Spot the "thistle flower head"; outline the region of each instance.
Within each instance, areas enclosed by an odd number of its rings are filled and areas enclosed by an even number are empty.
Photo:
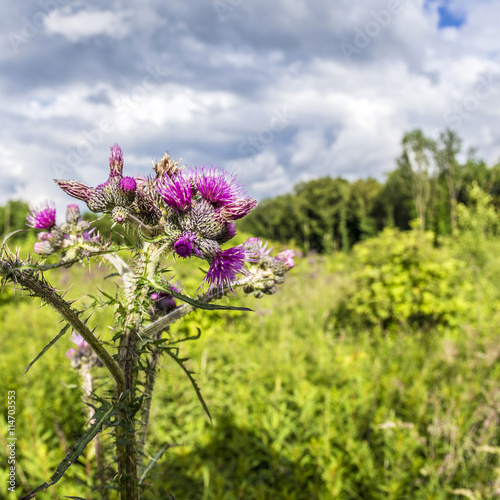
[[[213,258],[204,281],[206,280],[209,284],[209,291],[213,290],[217,290],[222,293],[225,286],[231,289],[232,285],[236,279],[237,274],[243,271],[243,267],[245,259],[245,250],[239,246],[223,250],[216,254]]]
[[[157,191],[165,203],[172,208],[182,211],[186,211],[191,205],[192,194],[191,189],[191,179],[180,174],[173,179],[167,176],[164,176],[157,182],[156,187]]]
[[[120,184],[120,188],[123,192],[128,193],[133,192],[136,190],[137,184],[135,179],[131,177],[125,177],[121,179]]]
[[[79,333],[73,332],[70,338],[71,341],[79,348],[85,348],[90,347],[89,345]]]
[[[160,292],[154,291],[156,292],[151,293],[150,298],[153,304],[150,310],[150,314],[152,319],[159,313],[165,314],[175,309],[176,305],[175,299],[170,293],[161,291]],[[170,289],[174,292],[181,292],[176,286],[169,284]]]
[[[281,252],[274,258],[277,260],[282,261],[285,266],[289,269],[292,269],[295,265],[294,258],[295,254],[293,250],[289,249]]]
[[[27,225],[34,228],[39,229],[50,229],[55,226],[56,214],[56,210],[54,204],[51,202],[47,202],[44,206],[37,208],[33,208],[30,213],[27,217]]]
[[[184,233],[175,241],[174,246],[174,250],[176,254],[183,258],[189,257],[194,254],[200,257],[202,256],[201,252],[196,248],[195,243],[196,235],[193,233]]]
[[[95,230],[95,228],[90,229],[92,230],[86,230],[82,232],[82,236],[84,241],[88,243],[95,244],[99,244],[101,243],[99,234],[98,233],[94,234]]]
[[[244,190],[238,183],[236,179],[236,175],[213,167],[207,169],[203,166],[195,170],[195,180],[196,186],[201,196],[206,200],[217,206],[225,205],[235,201],[244,194]]]
[[[249,256],[249,261],[257,262],[264,258],[268,257],[273,247],[267,248],[268,242],[263,242],[259,237],[253,237],[248,239],[243,245],[246,251]]]
[[[121,149],[119,145],[116,143],[110,148],[111,152],[109,159],[110,176],[121,176],[123,169],[123,154]]]

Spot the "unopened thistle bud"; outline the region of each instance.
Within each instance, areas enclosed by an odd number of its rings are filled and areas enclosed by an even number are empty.
[[[129,212],[127,208],[117,206],[112,210],[111,217],[113,221],[113,222],[121,224],[125,222],[128,216]]]
[[[66,221],[68,224],[75,225],[81,220],[81,216],[80,211],[78,205],[74,204],[71,204],[67,206],[66,215]]]
[[[116,143],[110,148],[111,152],[109,159],[110,177],[121,176],[123,171],[123,154],[121,149],[119,145]]]
[[[39,241],[34,244],[34,252],[39,255],[46,256],[53,254],[57,249],[50,242],[46,240],[47,241]]]

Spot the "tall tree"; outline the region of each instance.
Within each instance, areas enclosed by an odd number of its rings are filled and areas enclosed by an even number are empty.
[[[440,136],[436,151],[436,162],[439,170],[444,176],[446,180],[449,195],[450,221],[452,234],[455,234],[457,229],[457,201],[462,179],[460,173],[460,167],[456,157],[459,153],[461,149],[462,141],[457,134],[449,129],[446,129]]]
[[[399,168],[407,175],[411,185],[414,198],[417,215],[422,231],[426,226],[426,216],[430,193],[430,186],[429,173],[431,168],[434,164],[434,155],[436,147],[435,143],[432,139],[425,137],[421,130],[417,129],[405,134],[402,141],[403,152],[398,161]]]

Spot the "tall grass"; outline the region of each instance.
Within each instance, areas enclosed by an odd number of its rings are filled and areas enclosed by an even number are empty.
[[[189,357],[214,421],[210,423],[182,372],[166,359],[161,365],[152,410],[151,446],[146,450],[152,457],[162,445],[170,445],[149,480],[147,498],[156,499],[168,498],[167,490],[179,499],[297,499],[412,499],[492,498],[500,492],[499,463],[500,365],[499,320],[485,304],[498,299],[500,289],[495,259],[500,248],[497,242],[488,247],[489,262],[479,274],[476,297],[478,314],[458,326],[420,329],[412,324],[387,332],[368,328],[355,331],[339,327],[331,316],[353,282],[354,257],[304,257],[275,297],[245,300],[254,313],[196,312],[171,330],[171,336],[191,336],[201,332],[200,340],[183,344],[182,353]],[[18,397],[17,419],[19,480],[26,489],[48,479],[67,449],[85,428],[86,413],[77,379],[64,355],[70,343],[61,341],[24,376],[25,366],[56,333],[53,312],[45,308],[33,311],[30,299],[2,299],[0,310],[2,328],[1,383],[3,391],[16,389]],[[61,498],[65,495],[94,498],[89,468],[93,458],[90,450],[60,483],[42,498]],[[91,276],[83,268],[62,273],[60,287],[76,284],[67,296],[76,298],[85,279],[96,294],[98,286],[113,290],[112,279],[103,283],[104,271]],[[103,311],[90,320],[105,336],[110,319]],[[0,404],[0,435],[5,435],[5,397]],[[0,474],[7,474],[3,445],[0,449]],[[0,497],[8,498],[5,481],[0,482]],[[187,281],[186,292],[198,285]]]

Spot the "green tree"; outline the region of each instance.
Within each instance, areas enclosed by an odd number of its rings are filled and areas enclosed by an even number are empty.
[[[455,235],[457,228],[457,202],[458,194],[462,181],[461,175],[461,170],[456,157],[460,153],[462,141],[452,130],[446,129],[440,136],[435,155],[436,161],[439,171],[444,177],[446,181],[448,189],[451,231]]]
[[[405,134],[402,140],[403,152],[398,161],[398,166],[406,176],[411,186],[414,199],[417,216],[419,220],[421,229],[424,230],[426,226],[426,217],[428,204],[430,196],[430,183],[429,174],[434,162],[435,142],[425,136],[421,130],[417,129]]]

